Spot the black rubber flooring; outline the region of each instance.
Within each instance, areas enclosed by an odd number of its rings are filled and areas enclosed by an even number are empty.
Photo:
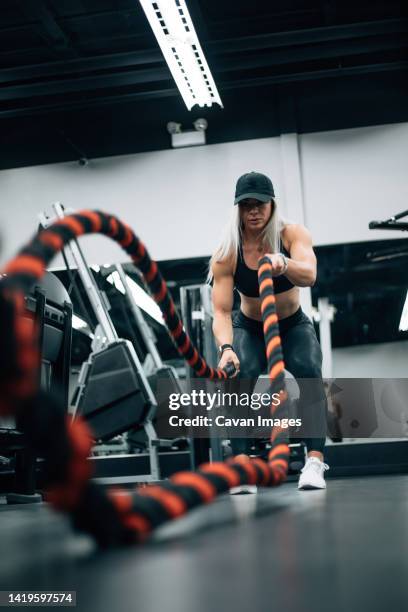
[[[287,612],[355,612],[402,612],[408,609],[408,475],[330,480],[327,491],[298,492],[295,483],[289,483],[276,490],[262,490],[256,495],[219,498],[213,505],[198,509],[188,516],[161,529],[150,543],[142,547],[103,553],[96,551],[88,537],[72,535],[65,519],[52,513],[46,506],[0,507],[0,573],[2,590],[76,590],[78,610],[122,612],[239,612],[283,610]]]

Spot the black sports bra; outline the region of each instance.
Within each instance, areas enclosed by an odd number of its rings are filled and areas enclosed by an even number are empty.
[[[245,263],[241,246],[238,250],[237,264],[234,276],[234,281],[235,287],[239,292],[248,297],[259,297],[258,271],[250,268]],[[288,278],[283,275],[281,275],[274,278],[274,290],[275,294],[284,292],[294,287],[294,285]],[[290,256],[282,244],[282,253],[288,257]]]

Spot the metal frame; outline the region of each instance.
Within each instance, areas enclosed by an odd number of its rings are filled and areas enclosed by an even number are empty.
[[[93,355],[120,340],[108,311],[108,305],[96,283],[77,240],[73,239],[65,248],[70,254],[78,269],[79,274],[86,291],[95,315],[103,334],[103,338],[97,349],[92,351],[89,357],[82,365],[77,384],[78,389],[73,406],[73,418],[75,418],[81,396],[86,384],[88,372],[91,364]],[[128,348],[135,367],[150,403],[150,410],[142,426],[147,436],[150,461],[150,473],[139,476],[139,481],[147,482],[160,480],[160,470],[158,458],[158,448],[160,441],[156,434],[152,421],[157,410],[157,402],[142,365],[132,343],[128,340],[123,340]],[[56,215],[60,219],[65,217],[65,209],[59,201],[52,205]],[[52,221],[44,213],[40,215],[41,226],[47,227]]]
[[[408,222],[398,222],[397,220],[408,216],[408,209],[399,213],[384,221],[371,221],[369,224],[369,229],[382,229],[393,230],[408,231]]]
[[[217,360],[217,353],[212,330],[213,311],[211,299],[211,289],[209,285],[205,284],[195,284],[186,286],[180,288],[180,297],[182,318],[187,332],[193,339],[206,360],[210,363],[216,364]],[[210,429],[209,446],[206,439],[193,438],[191,447],[192,451],[191,461],[194,470],[199,464],[208,461],[223,461],[224,457],[221,439],[213,433],[213,429]],[[192,297],[194,291],[199,297],[200,309],[192,310]],[[201,321],[200,328],[200,338],[196,337],[192,326],[192,321]],[[187,379],[190,380],[196,376],[191,368],[187,368]]]
[[[151,329],[147,324],[141,310],[137,304],[130,289],[127,276],[125,273],[121,264],[116,264],[115,267],[121,281],[125,290],[125,294],[130,308],[134,316],[138,326],[138,329],[146,346],[147,351],[151,356],[154,364],[158,369],[163,367],[163,362],[155,344],[155,339]]]

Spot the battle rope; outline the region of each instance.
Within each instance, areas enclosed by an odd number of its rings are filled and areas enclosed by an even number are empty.
[[[45,459],[47,482],[47,500],[57,508],[70,514],[75,526],[92,534],[101,546],[107,546],[141,541],[155,528],[164,522],[182,515],[192,508],[212,501],[217,495],[242,484],[256,484],[264,486],[277,486],[286,479],[289,453],[284,430],[274,427],[271,435],[272,447],[267,461],[240,456],[225,463],[204,464],[195,472],[178,472],[164,483],[135,490],[103,489],[90,481],[91,465],[87,458],[92,446],[92,435],[85,423],[79,419],[70,424],[62,404],[38,389],[38,369],[40,365],[37,330],[25,311],[24,297],[41,277],[55,254],[72,240],[84,234],[99,233],[112,238],[122,246],[142,273],[145,281],[162,312],[171,336],[179,352],[199,376],[214,379],[227,378],[225,371],[210,367],[199,354],[184,329],[166,285],[155,262],[151,259],[145,247],[129,227],[111,215],[94,211],[82,211],[59,220],[37,234],[6,267],[0,285],[0,318],[2,325],[0,360],[0,414],[14,414],[26,436],[26,440],[36,453]],[[287,398],[284,385],[282,352],[278,330],[271,266],[267,257],[260,260],[259,274],[260,292],[271,387],[280,390],[281,404],[272,408],[273,417],[280,418]]]

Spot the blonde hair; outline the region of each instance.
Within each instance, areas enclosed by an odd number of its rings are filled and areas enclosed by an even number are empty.
[[[238,250],[242,248],[242,227],[239,206],[235,205],[232,210],[228,224],[225,228],[221,242],[209,261],[209,265],[207,277],[207,283],[211,283],[213,279],[212,267],[214,263],[230,260],[235,268],[238,255]],[[281,240],[280,233],[287,222],[279,215],[276,199],[270,199],[273,206],[273,211],[269,220],[261,233],[262,245],[273,253],[279,252],[281,248]]]

